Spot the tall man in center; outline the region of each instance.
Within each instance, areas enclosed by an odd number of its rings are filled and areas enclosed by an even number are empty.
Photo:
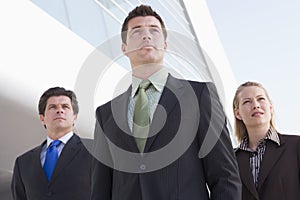
[[[92,187],[92,200],[203,200],[208,199],[237,200],[241,199],[241,184],[236,160],[226,125],[226,118],[218,98],[215,86],[211,83],[189,81],[176,78],[169,74],[164,66],[164,56],[167,49],[167,34],[163,20],[150,6],[140,5],[129,13],[122,26],[122,51],[129,58],[132,69],[132,84],[127,91],[109,102],[97,108],[96,115],[95,139],[97,144],[96,157],[100,160],[93,166]]]

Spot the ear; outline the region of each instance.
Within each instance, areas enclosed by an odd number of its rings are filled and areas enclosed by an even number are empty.
[[[41,120],[42,125],[45,125],[44,118],[44,116],[40,114],[39,116],[40,122]]]
[[[74,121],[77,120],[78,114],[74,114]]]
[[[242,118],[240,114],[238,109],[235,109],[234,112],[235,117],[240,120],[242,120]]]
[[[125,54],[126,56],[126,51],[127,45],[123,43],[122,44],[121,49],[124,55]]]
[[[165,40],[164,45],[164,50],[168,49],[167,48],[167,42]]]

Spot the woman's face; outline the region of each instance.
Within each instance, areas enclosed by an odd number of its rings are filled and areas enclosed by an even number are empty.
[[[272,117],[273,111],[272,104],[268,98],[264,90],[264,89],[261,88],[257,86],[248,86],[243,88],[240,92],[237,97],[238,104],[238,108],[235,111],[235,115],[238,119],[243,121],[247,129],[250,128],[255,128],[261,126],[269,126]]]

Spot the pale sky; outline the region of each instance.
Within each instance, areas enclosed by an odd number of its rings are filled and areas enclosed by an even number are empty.
[[[300,93],[298,88],[300,85],[300,61],[299,57],[300,51],[300,11],[300,1],[296,0],[289,0],[285,1],[277,0],[269,0],[261,1],[257,0],[243,1],[225,0],[227,1],[208,0],[207,4],[209,8],[227,57],[229,61],[238,84],[240,84],[248,80],[253,80],[262,83],[268,91],[273,101],[276,119],[276,124],[279,131],[300,134],[299,119],[300,108],[298,101],[300,98]]]

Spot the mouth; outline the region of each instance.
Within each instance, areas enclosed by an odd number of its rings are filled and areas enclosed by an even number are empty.
[[[255,112],[250,116],[254,117],[258,117],[263,115],[265,113],[261,112]]]
[[[61,117],[58,117],[54,118],[54,120],[65,120],[65,118]]]
[[[146,44],[143,45],[139,48],[140,50],[145,49],[157,49],[154,45]]]

